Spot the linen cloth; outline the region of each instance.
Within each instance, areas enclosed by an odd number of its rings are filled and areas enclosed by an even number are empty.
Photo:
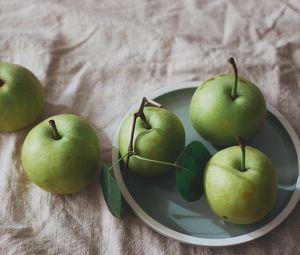
[[[140,101],[142,97],[162,87],[184,81],[202,80],[230,69],[226,58],[233,56],[238,64],[240,73],[257,84],[266,96],[266,100],[285,116],[300,136],[300,2],[296,0],[273,1],[193,0],[127,0],[45,1],[33,0],[20,1],[14,0],[0,0],[0,60],[24,65],[35,73],[42,83],[46,97],[46,107],[41,117],[31,126],[20,131],[0,134],[0,254],[146,254],[300,254],[300,205],[298,204],[287,220],[270,233],[259,239],[239,246],[223,248],[211,248],[186,245],[160,235],[149,228],[131,211],[127,212],[123,220],[116,219],[109,213],[100,190],[99,177],[100,165],[97,177],[88,188],[77,194],[66,196],[53,195],[43,191],[29,181],[24,172],[20,159],[21,146],[27,133],[35,124],[49,116],[62,113],[75,113],[84,116],[95,126],[101,141],[101,164],[111,164],[112,140],[118,124],[131,105]]]

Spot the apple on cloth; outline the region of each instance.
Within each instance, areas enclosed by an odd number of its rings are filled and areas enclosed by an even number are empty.
[[[235,137],[240,136],[247,140],[254,136],[262,124],[266,114],[266,103],[263,95],[257,86],[242,77],[238,77],[238,73],[233,57],[228,60],[232,65],[234,70],[234,74],[222,74],[207,80],[200,86],[196,90],[191,100],[189,108],[189,116],[194,128],[204,138],[214,144],[222,146],[230,146],[235,144]]]
[[[260,151],[250,146],[245,146],[243,140],[239,138],[240,146],[233,146],[222,150],[218,152],[210,159],[205,168],[203,181],[206,199],[211,209],[220,217],[229,222],[239,224],[251,224],[263,218],[272,208],[276,200],[277,186],[277,180],[276,173],[269,158]]]
[[[0,63],[0,131],[14,131],[23,128],[27,126],[37,119],[37,117],[41,114],[44,104],[44,97],[42,87],[38,79],[31,71],[20,65],[8,63]]]
[[[71,114],[61,114],[50,117],[33,128],[28,134],[22,147],[21,158],[24,169],[30,180],[41,188],[49,192],[60,194],[69,194],[78,192],[89,185],[93,179],[98,167],[100,152],[100,145],[96,132],[85,119],[79,116]]]

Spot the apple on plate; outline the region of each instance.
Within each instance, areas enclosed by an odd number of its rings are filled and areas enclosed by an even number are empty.
[[[144,114],[147,125],[138,117],[135,127],[134,138],[134,145],[133,147],[136,155],[152,160],[161,161],[169,163],[174,163],[178,156],[183,151],[185,144],[185,133],[184,128],[179,118],[173,113],[166,109],[153,107],[144,107]],[[128,166],[129,170],[141,176],[148,177],[152,177],[160,175],[175,167],[153,162],[146,161],[135,157],[131,157]],[[119,131],[118,138],[119,149],[121,156],[123,156],[128,153],[129,146],[134,115],[134,113],[130,113],[122,124]]]
[[[235,74],[222,74],[207,80],[200,86],[196,90],[191,100],[189,108],[189,114],[191,122],[198,133],[204,138],[216,145],[224,146],[235,145],[235,136],[240,136],[247,140],[254,136],[261,126],[266,114],[266,103],[263,95],[257,86],[242,77],[238,77],[237,69],[233,57],[228,60],[233,66]]]
[[[204,188],[207,202],[212,210],[220,217],[229,222],[239,224],[248,224],[253,223],[263,218],[272,208],[276,200],[277,186],[277,179],[276,174],[271,162],[266,155],[256,149],[242,144],[241,147],[235,146],[224,149],[216,153],[207,164],[204,173]]]
[[[23,128],[27,126],[37,119],[37,117],[42,113],[44,102],[44,98],[41,84],[37,77],[30,71],[24,67],[19,65],[8,63],[0,63],[0,131],[14,131]]]
[[[21,157],[22,163],[26,173],[31,181],[46,191],[59,194],[69,194],[77,192],[89,185],[95,176],[96,171],[98,167],[100,151],[100,147],[98,137],[95,131],[86,120],[79,116],[71,114],[56,115],[45,120],[32,129],[28,134],[25,140],[22,148]]]

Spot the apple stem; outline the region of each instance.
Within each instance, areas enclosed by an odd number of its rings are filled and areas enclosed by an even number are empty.
[[[129,152],[128,152],[122,156],[115,162],[111,165],[109,169],[109,173],[113,176],[114,176],[113,172],[113,168],[121,161],[126,157],[128,156]]]
[[[141,104],[138,111],[134,113],[133,122],[131,132],[130,140],[128,149],[128,153],[127,157],[125,170],[127,170],[128,169],[130,156],[134,155],[135,154],[133,146],[133,142],[135,129],[137,118],[140,117],[140,118],[143,122],[145,128],[147,129],[151,129],[151,127],[148,123],[145,116],[144,111],[144,107],[147,103],[155,107],[161,108],[162,106],[162,105],[150,99],[148,99],[145,97],[143,97]],[[125,173],[123,170],[123,175],[125,175]]]
[[[238,136],[237,135],[236,139],[241,148],[242,154],[242,160],[241,167],[241,171],[244,172],[246,171],[245,166],[245,150],[246,144],[245,146],[245,141],[242,137]]]
[[[235,77],[234,86],[232,87],[231,96],[233,99],[234,101],[237,97],[237,88],[238,76],[238,72],[237,67],[235,61],[233,57],[230,57],[228,60],[228,62],[232,65],[234,72]]]
[[[55,140],[60,140],[62,137],[59,133],[57,129],[55,121],[52,119],[51,120],[50,118],[49,123],[53,130],[53,136]]]
[[[2,87],[5,83],[1,78],[0,81],[0,87]]]
[[[147,103],[153,106],[160,108],[163,107],[160,104],[150,99],[148,99],[145,97],[143,97],[140,107],[137,113],[138,115],[138,117],[140,117],[142,121],[145,128],[147,129],[151,129],[151,127],[147,121],[145,116],[144,113],[144,107],[146,103]]]
[[[177,167],[189,172],[189,173],[193,175],[197,175],[197,173],[190,170],[179,165],[175,162],[176,163],[172,163],[161,161],[145,158],[137,155],[136,155],[132,155],[132,157],[134,157],[138,159],[150,162],[166,165],[171,166]]]

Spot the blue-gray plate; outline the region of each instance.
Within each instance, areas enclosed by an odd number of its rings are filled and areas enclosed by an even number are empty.
[[[259,133],[255,136],[250,145],[261,150],[271,159],[276,170],[278,178],[278,194],[275,206],[267,216],[255,224],[245,225],[239,225],[228,223],[219,218],[210,210],[204,196],[197,202],[188,202],[182,199],[176,188],[175,173],[171,172],[154,180],[139,177],[129,172],[125,181],[121,174],[122,163],[114,167],[114,174],[123,196],[134,211],[145,223],[156,231],[171,238],[190,244],[208,246],[225,246],[239,244],[253,240],[269,232],[281,223],[289,214],[298,202],[300,195],[299,161],[300,155],[300,144],[296,133],[283,116],[268,104],[268,111],[266,119]],[[163,107],[172,111],[182,120],[186,133],[186,143],[195,140],[203,142],[212,153],[217,152],[216,148],[197,134],[189,121],[188,110],[190,100],[196,88],[201,82],[189,82],[165,88],[150,97],[163,105]],[[118,129],[115,135],[112,159],[115,163],[119,157],[118,144]],[[138,108],[140,102],[136,103],[128,113]]]

